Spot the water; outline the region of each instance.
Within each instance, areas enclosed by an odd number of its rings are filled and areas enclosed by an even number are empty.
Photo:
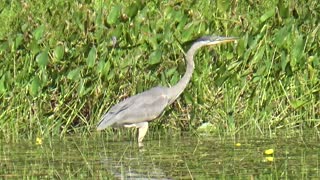
[[[319,138],[315,133],[306,135],[289,137],[281,136],[270,138],[246,136],[236,137],[198,137],[186,135],[174,137],[147,137],[143,148],[138,148],[137,143],[127,137],[119,140],[109,139],[96,134],[89,138],[69,137],[62,140],[58,139],[49,140],[43,138],[42,143],[36,146],[36,142],[22,142],[15,144],[1,142],[0,149],[0,178],[20,179],[24,178],[53,179],[320,179],[320,153]],[[263,154],[266,149],[273,149],[274,153],[270,155]]]

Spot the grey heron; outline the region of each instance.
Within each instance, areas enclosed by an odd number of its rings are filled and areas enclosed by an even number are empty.
[[[163,112],[166,107],[174,102],[185,89],[192,76],[193,71],[195,66],[193,58],[196,51],[202,47],[207,46],[220,44],[222,43],[235,41],[238,38],[232,37],[210,36],[205,36],[195,41],[185,55],[186,63],[186,72],[177,84],[171,87],[166,87],[158,86],[130,97],[122,101],[110,108],[108,112],[103,115],[99,123],[98,122],[97,130],[102,130],[110,126],[113,127],[134,127],[138,128],[138,140],[139,146],[142,146],[142,141],[147,132],[148,128],[148,122],[153,120],[157,118]]]

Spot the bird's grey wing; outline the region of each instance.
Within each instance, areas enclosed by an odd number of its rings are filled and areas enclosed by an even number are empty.
[[[115,119],[113,118],[116,117],[118,113],[120,113],[125,110],[129,107],[134,103],[135,96],[132,96],[111,107],[108,112],[103,115],[99,123],[98,124],[97,129],[100,130],[113,124]]]
[[[142,95],[137,98],[136,97],[134,104],[129,107],[120,114],[118,115],[122,119],[116,123],[119,125],[137,123],[141,122],[150,121],[158,117],[163,111],[168,104],[169,100],[167,96],[164,93],[160,92],[147,92],[144,94],[140,94]]]
[[[149,121],[159,116],[167,105],[168,103],[168,98],[166,95],[166,88],[156,87],[149,90],[131,97],[117,104],[110,109],[102,118],[98,126],[98,131],[112,125],[113,126],[121,126],[125,124],[131,124],[140,122]]]

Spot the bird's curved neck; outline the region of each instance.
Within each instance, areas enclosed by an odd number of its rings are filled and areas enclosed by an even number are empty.
[[[170,98],[169,104],[171,104],[174,100],[178,98],[179,96],[183,91],[186,87],[190,80],[192,76],[192,74],[194,70],[195,65],[194,64],[193,56],[195,52],[198,48],[192,47],[191,47],[187,53],[186,56],[186,62],[187,64],[185,73],[178,83],[170,88],[169,89],[169,100]]]

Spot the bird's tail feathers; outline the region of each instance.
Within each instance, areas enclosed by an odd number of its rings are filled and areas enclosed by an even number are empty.
[[[105,113],[107,114],[103,115],[100,121],[97,126],[97,130],[99,130],[97,131],[105,129],[107,127],[112,125],[114,121],[112,120],[114,116],[111,115],[111,117],[109,113]]]

